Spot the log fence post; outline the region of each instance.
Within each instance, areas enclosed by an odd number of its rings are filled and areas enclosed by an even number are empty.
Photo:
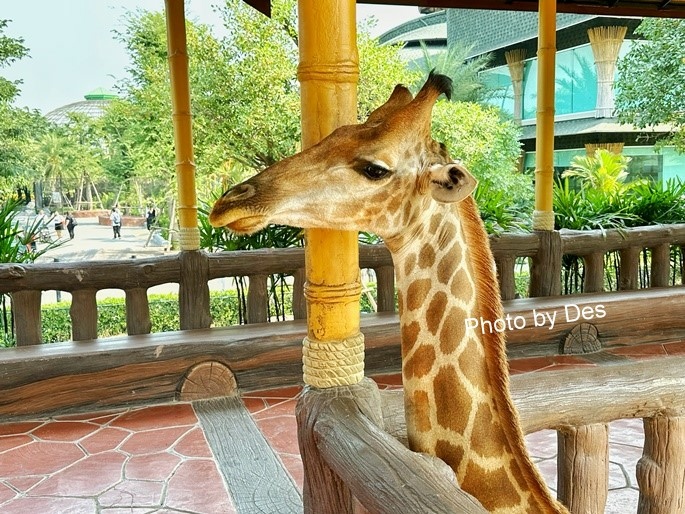
[[[638,514],[682,514],[685,510],[685,417],[677,417],[658,416],[644,419],[645,440],[643,454],[637,464],[636,473],[640,492],[638,504]]]
[[[557,465],[558,483],[557,487],[559,500],[568,507],[572,514],[602,513],[605,509],[608,491],[609,460],[608,449],[608,425],[604,423],[594,424],[568,428],[558,432],[558,458]]]
[[[247,296],[247,317],[246,319],[248,324],[257,323],[263,323],[268,321],[268,290],[267,283],[268,275],[252,275],[248,276],[249,286]]]
[[[335,472],[331,469],[322,456],[317,444],[314,427],[322,411],[326,409],[331,400],[342,397],[352,398],[372,422],[382,427],[382,416],[380,398],[377,385],[370,378],[365,378],[357,384],[319,389],[306,386],[299,398],[296,408],[297,431],[299,445],[304,471],[303,497],[305,514],[355,514],[355,501],[350,489]]]
[[[126,308],[126,322],[128,335],[150,334],[152,325],[150,315],[150,309],[147,294],[147,289],[143,288],[134,288],[125,290],[126,298],[125,302]]]
[[[395,312],[395,292],[394,267],[390,266],[382,266],[375,269],[377,281],[377,312]]]
[[[11,293],[13,318],[15,327],[15,336],[17,346],[24,346],[40,344],[43,343],[41,325],[41,303],[42,291],[38,290],[24,290]]]
[[[650,284],[651,287],[665,287],[669,285],[670,269],[670,243],[665,243],[651,248],[651,261]]]
[[[180,326],[181,330],[205,328],[209,328],[211,324],[209,288],[208,282],[209,278],[209,259],[205,252],[200,250],[184,250],[179,255],[180,268],[179,289],[179,306]]]
[[[95,339],[98,337],[98,316],[96,295],[97,289],[80,289],[72,291],[72,300],[70,310],[70,315],[72,327],[72,340],[77,341]]]
[[[561,264],[563,253],[561,237],[559,231],[549,231],[541,230],[535,232],[539,239],[538,253],[531,260],[530,289],[530,297],[555,296],[561,294]]]
[[[638,288],[639,270],[639,260],[641,252],[641,247],[629,247],[619,251],[619,256],[620,262],[619,266],[618,289],[621,290],[634,290]]]
[[[293,275],[293,287],[292,306],[294,319],[306,319],[306,302],[304,294],[304,286],[306,278],[305,268],[298,268]]]
[[[503,255],[495,258],[498,280],[500,288],[501,298],[503,300],[513,300],[516,296],[515,270],[516,258],[510,255]]]
[[[589,254],[582,256],[585,271],[583,287],[583,293],[604,292],[604,252],[594,252]]]

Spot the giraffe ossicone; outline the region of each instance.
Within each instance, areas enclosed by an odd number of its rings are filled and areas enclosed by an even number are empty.
[[[460,486],[479,500],[488,511],[496,513],[564,513],[568,510],[554,500],[526,451],[518,417],[510,396],[504,336],[500,333],[483,334],[466,325],[465,319],[477,317],[495,320],[503,315],[490,245],[471,194],[478,182],[460,162],[452,161],[445,146],[431,139],[431,111],[440,94],[451,94],[451,79],[432,73],[415,98],[404,86],[397,86],[386,103],[374,111],[363,124],[340,127],[316,145],[275,164],[226,192],[214,205],[209,218],[213,226],[225,226],[238,233],[251,233],[273,223],[309,228],[368,231],[382,236],[393,257],[399,297],[403,378],[408,437],[411,449],[438,456],[453,468]]]

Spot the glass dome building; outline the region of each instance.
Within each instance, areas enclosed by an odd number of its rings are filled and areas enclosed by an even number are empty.
[[[48,121],[61,125],[65,125],[69,120],[69,114],[73,113],[82,114],[91,118],[98,118],[103,116],[107,104],[117,97],[117,95],[102,88],[98,88],[84,95],[85,100],[80,101],[68,104],[48,112],[45,116]]]

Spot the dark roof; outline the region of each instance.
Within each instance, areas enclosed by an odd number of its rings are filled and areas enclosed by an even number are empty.
[[[671,17],[672,18],[685,18],[685,0],[557,0],[557,12],[609,16]],[[527,11],[538,11],[539,0],[481,0],[477,2],[473,0],[358,0],[358,3],[365,3],[403,5],[425,7],[461,8],[465,9],[474,8],[489,10]]]
[[[493,11],[474,9],[451,9],[447,11],[448,46],[460,42],[471,45],[470,58],[485,54],[491,54],[490,66],[499,66],[506,63],[504,53],[507,49],[518,48],[526,50],[527,57],[532,57],[537,53],[538,19],[537,13],[527,12]],[[588,43],[587,30],[592,27],[618,25],[627,27],[626,40],[636,37],[634,33],[642,18],[567,14],[557,14],[556,48],[558,51]]]
[[[583,118],[564,120],[555,122],[555,137],[595,134],[602,134],[615,133],[619,134],[636,133],[664,134],[670,132],[670,127],[665,125],[659,125],[649,129],[639,129],[629,124],[623,124],[619,123],[617,118],[602,118],[588,117]],[[524,124],[522,127],[521,140],[535,139],[536,135],[536,126],[533,122],[532,124]]]
[[[446,40],[446,23],[447,15],[445,10],[437,12],[419,16],[389,30],[380,36],[379,40],[382,44],[421,40],[425,41],[430,40]]]
[[[558,0],[557,7],[557,12],[566,13],[587,14],[609,16],[632,16],[685,18],[685,0]],[[423,7],[464,8],[475,8],[491,10],[530,11],[538,11],[539,0],[481,0],[477,2],[471,0],[358,0],[358,3],[367,3],[416,6]],[[243,0],[265,14],[270,15],[270,0]]]

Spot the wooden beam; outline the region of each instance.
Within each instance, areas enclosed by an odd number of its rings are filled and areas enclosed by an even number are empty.
[[[234,374],[241,391],[250,391],[301,383],[302,350],[301,342],[307,331],[303,321],[284,322],[117,337],[76,343],[70,342],[2,350],[0,354],[0,387],[5,393],[0,400],[0,416],[13,417],[34,414],[173,400],[189,369],[202,362],[211,361],[227,366]],[[560,354],[560,341],[581,321],[566,322],[568,317],[597,315],[600,304],[606,313],[605,317],[585,321],[595,324],[604,347],[629,346],[685,340],[685,329],[681,321],[685,316],[685,288],[594,294],[570,297],[535,298],[505,302],[505,314],[513,322],[525,322],[525,328],[507,331],[509,358]],[[384,313],[362,317],[362,330],[365,335],[365,361],[368,375],[399,372],[401,366],[399,343],[400,333],[398,314]],[[536,316],[551,316],[557,312],[554,327],[548,322],[535,327]]]

